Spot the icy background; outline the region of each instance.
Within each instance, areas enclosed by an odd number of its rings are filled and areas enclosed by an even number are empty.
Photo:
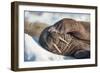
[[[52,25],[56,22],[64,18],[69,18],[74,19],[80,21],[85,21],[89,22],[90,20],[90,14],[82,13],[64,13],[60,12],[62,13],[52,12],[41,12],[37,11],[39,12],[34,11],[36,12],[30,11],[25,11],[25,19],[31,23],[38,22],[46,23],[47,24]]]
[[[74,59],[70,57],[66,57],[61,55],[57,55],[50,52],[46,50],[40,46],[39,46],[37,42],[36,44],[36,40],[35,42],[32,37],[27,34],[25,34],[25,50],[24,57],[24,61],[53,61],[57,60],[55,61],[63,60],[67,58],[68,59]]]

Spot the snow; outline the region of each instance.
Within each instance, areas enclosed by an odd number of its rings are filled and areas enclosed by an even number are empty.
[[[26,34],[25,35],[25,41],[24,48],[25,46],[24,50],[25,48],[24,53],[24,61],[56,61],[54,60],[58,61],[67,59],[71,59],[71,57],[67,57],[60,55],[54,54],[46,50],[40,46],[39,45],[30,35]]]

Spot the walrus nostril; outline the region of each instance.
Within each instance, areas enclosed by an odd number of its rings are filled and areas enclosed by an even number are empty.
[[[81,50],[77,51],[74,55],[75,58],[79,59],[90,58],[90,51],[84,50]]]

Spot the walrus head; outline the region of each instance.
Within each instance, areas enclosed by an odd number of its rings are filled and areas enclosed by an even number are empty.
[[[66,56],[72,56],[76,58],[89,58],[90,56],[90,41],[89,41],[90,39],[89,34],[90,36],[89,32],[87,32],[83,25],[78,21],[71,19],[65,18],[59,21],[53,25],[49,27],[48,27],[45,29],[44,30],[41,34],[39,40],[40,45],[47,50],[53,53]]]

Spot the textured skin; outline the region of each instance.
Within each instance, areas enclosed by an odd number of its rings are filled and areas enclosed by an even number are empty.
[[[66,19],[63,19],[59,21],[52,26],[48,27],[45,29],[43,31],[40,36],[39,41],[40,45],[47,50],[51,52],[56,54],[68,56],[72,56],[79,59],[85,58],[89,58],[90,56],[90,33],[89,29],[90,27],[84,24],[85,25],[81,24],[85,22],[74,21],[76,20],[70,19],[64,18]]]

